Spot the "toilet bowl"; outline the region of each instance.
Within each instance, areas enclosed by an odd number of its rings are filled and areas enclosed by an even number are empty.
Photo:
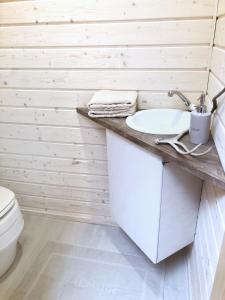
[[[18,239],[22,231],[24,225],[24,221],[17,201],[13,192],[3,187],[0,187],[0,277],[7,271],[15,259]]]

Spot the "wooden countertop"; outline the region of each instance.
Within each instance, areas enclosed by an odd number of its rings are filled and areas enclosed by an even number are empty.
[[[225,174],[221,165],[217,151],[212,138],[210,140],[207,145],[201,146],[201,151],[208,148],[212,144],[214,145],[213,149],[207,154],[199,157],[193,157],[189,155],[186,156],[178,154],[171,146],[167,145],[155,145],[155,139],[159,135],[153,135],[139,132],[129,128],[126,124],[125,118],[92,118],[88,116],[88,108],[77,108],[77,112],[104,127],[111,130],[116,133],[139,145],[147,150],[159,155],[167,162],[172,161],[182,168],[203,180],[209,181],[221,188],[225,190]],[[183,139],[186,145],[190,147],[194,145],[189,142],[189,137],[187,134]]]

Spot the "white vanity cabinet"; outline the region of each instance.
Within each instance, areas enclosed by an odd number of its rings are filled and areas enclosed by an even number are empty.
[[[194,238],[200,199],[201,195],[202,181],[198,178],[186,172],[173,163],[165,163],[161,157],[154,154],[107,129],[107,141],[109,184],[110,199],[112,214],[115,221],[139,247],[151,260],[152,262],[157,263],[176,252],[187,245],[193,242]]]

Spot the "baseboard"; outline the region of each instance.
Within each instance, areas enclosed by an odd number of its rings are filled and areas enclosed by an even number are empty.
[[[92,215],[76,213],[67,213],[59,211],[53,210],[47,209],[49,210],[43,209],[36,209],[22,206],[21,208],[22,212],[27,213],[46,216],[59,219],[63,219],[69,221],[79,222],[86,223],[94,224],[103,225],[117,226],[115,222],[114,223],[111,217],[109,217]]]

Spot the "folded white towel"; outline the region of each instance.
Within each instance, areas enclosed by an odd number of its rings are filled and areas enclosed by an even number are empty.
[[[111,110],[104,110],[106,109],[100,110],[89,110],[88,115],[91,117],[95,118],[102,117],[100,118],[113,117],[126,117],[132,115],[136,112],[136,105],[134,105],[128,109],[124,110],[117,109]]]
[[[136,104],[137,94],[135,91],[118,91],[106,90],[102,90],[97,92],[96,92],[88,104],[88,108],[92,110],[99,109],[101,110],[106,108],[107,109],[116,109],[117,107],[124,108],[128,108],[132,107]]]
[[[89,112],[88,111],[89,116],[97,118],[98,117],[124,117],[129,116],[135,113],[136,109],[136,105],[137,93],[134,91],[120,91],[104,90],[96,92],[88,104]]]

